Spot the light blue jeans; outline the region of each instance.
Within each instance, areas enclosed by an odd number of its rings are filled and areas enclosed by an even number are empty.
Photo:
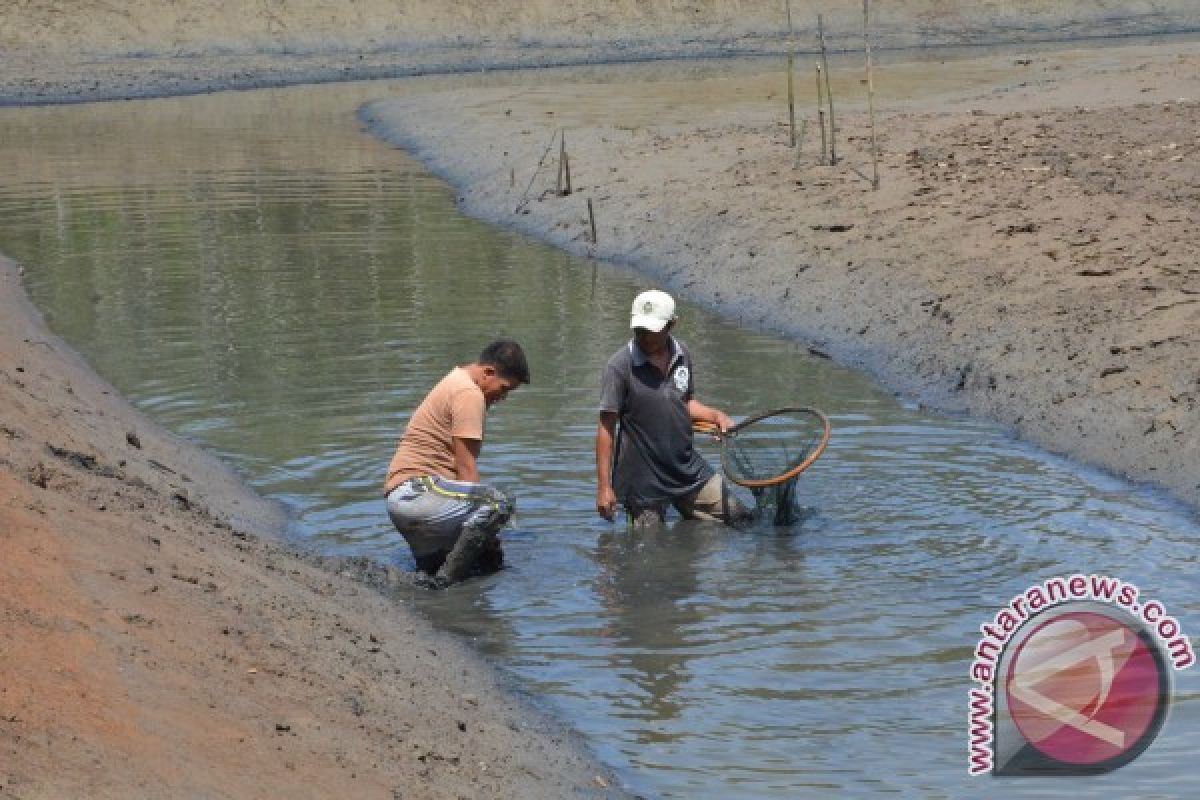
[[[498,533],[511,516],[514,509],[513,500],[503,493],[482,484],[451,480],[435,476],[420,476],[401,483],[387,495],[386,504],[390,519],[409,544],[418,568],[430,574],[436,574],[466,529],[481,535],[487,544],[479,557],[480,565],[486,572],[499,568],[502,558]]]

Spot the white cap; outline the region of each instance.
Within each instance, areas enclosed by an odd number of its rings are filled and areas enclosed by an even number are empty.
[[[657,290],[651,290],[640,293],[634,300],[632,306],[631,328],[642,328],[655,332],[659,332],[675,319],[675,303],[671,296],[664,292]]]

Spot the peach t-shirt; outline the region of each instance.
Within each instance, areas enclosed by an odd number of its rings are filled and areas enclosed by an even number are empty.
[[[457,478],[453,449],[453,437],[483,440],[486,402],[482,391],[463,368],[457,366],[432,389],[414,413],[391,461],[385,483],[385,494],[412,477],[432,475],[453,479]]]

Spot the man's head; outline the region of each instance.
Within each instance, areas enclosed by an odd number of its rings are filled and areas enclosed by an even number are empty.
[[[649,290],[639,294],[632,303],[631,324],[635,339],[642,351],[648,354],[657,354],[666,349],[670,340],[670,332],[675,322],[675,304],[670,295],[658,290]]]
[[[641,329],[654,333],[658,333],[663,331],[675,321],[675,303],[672,297],[666,293],[659,290],[649,290],[641,293],[634,299],[631,314],[631,329]]]
[[[481,368],[481,376],[478,383],[489,406],[504,399],[510,392],[519,386],[530,382],[530,374],[524,352],[517,342],[507,339],[499,339],[488,345],[482,352],[476,362]]]

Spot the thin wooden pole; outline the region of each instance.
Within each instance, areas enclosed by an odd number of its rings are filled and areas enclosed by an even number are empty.
[[[592,199],[589,197],[587,200],[587,205],[591,236],[592,245],[597,243],[597,233]]]
[[[818,123],[820,127],[821,135],[821,151],[819,163],[823,165],[827,163],[828,144],[825,119],[822,72],[822,66],[818,63],[815,67],[817,95]]]
[[[797,140],[794,95],[794,79],[795,43],[792,20],[791,7],[791,0],[785,0],[788,32],[787,83],[788,106],[790,139],[790,147],[795,148]]]
[[[561,196],[564,194],[563,189],[563,181],[565,166],[565,130],[560,132],[560,149],[557,178],[556,181],[556,195]]]
[[[826,44],[823,28],[823,16],[818,13],[818,30],[820,46],[820,50],[825,82],[825,95],[828,106],[829,130],[829,165],[836,165],[837,161],[836,152],[836,127],[834,111],[834,104],[831,87]]]
[[[869,0],[863,0],[863,23],[864,43],[866,62],[866,72],[872,163],[873,168],[872,177],[872,188],[877,191],[880,185],[879,170],[879,161],[876,132],[873,96],[873,82],[872,55],[869,31]]]
[[[555,129],[550,140],[547,144],[537,164],[513,213],[519,213],[527,206],[529,192],[532,186],[552,149],[554,139],[559,136],[560,129]]]

